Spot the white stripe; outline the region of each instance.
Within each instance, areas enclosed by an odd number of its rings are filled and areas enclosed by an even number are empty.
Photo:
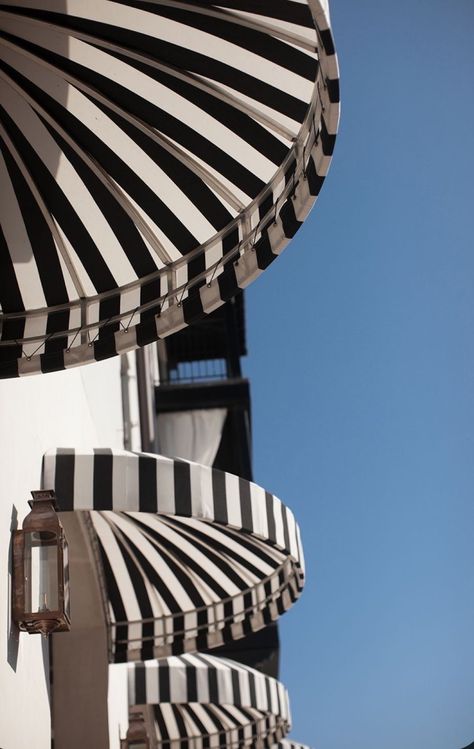
[[[268,537],[268,521],[266,507],[266,495],[264,489],[252,482],[250,482],[250,495],[252,515],[253,532],[263,537]]]
[[[147,702],[150,704],[158,704],[160,699],[158,673],[156,667],[156,662],[151,660],[145,662],[145,681]]]
[[[238,477],[226,472],[225,477],[225,481],[227,502],[228,524],[232,527],[240,529],[242,526],[242,522],[240,500],[239,481]]]
[[[151,564],[154,569],[159,570],[160,576],[163,582],[169,589],[172,593],[182,611],[187,611],[194,610],[194,605],[180,581],[168,566],[163,557],[159,552],[156,547],[147,537],[144,533],[139,530],[135,524],[130,522],[127,518],[121,515],[115,514],[113,518],[114,524],[121,529],[127,539],[139,548],[141,553],[147,560]],[[144,581],[147,578],[140,566],[140,568]]]
[[[93,453],[87,454],[85,451],[80,453],[76,452],[74,460],[74,509],[79,510],[93,510],[94,463],[94,457]]]
[[[116,237],[94,199],[75,169],[34,112],[11,88],[8,99],[4,104],[11,117],[15,120],[45,166],[49,171],[68,200],[94,242],[100,248],[100,252],[118,285],[124,285],[138,278]],[[34,74],[34,65],[30,64],[25,72],[31,78]],[[65,86],[69,98],[73,96],[74,88]]]
[[[274,497],[274,515],[276,531],[276,542],[280,548],[284,549],[285,545],[284,528],[282,516],[282,506],[281,501]]]
[[[176,703],[187,703],[187,682],[186,663],[176,658],[172,663],[170,661],[170,701]]]
[[[170,459],[160,456],[156,463],[157,497],[158,495],[158,509],[160,513],[175,514],[175,509],[174,470],[174,461]]]

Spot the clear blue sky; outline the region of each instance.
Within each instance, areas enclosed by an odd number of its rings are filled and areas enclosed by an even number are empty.
[[[331,171],[312,214],[289,248],[247,293],[249,353],[245,369],[252,382],[255,479],[293,508],[303,530],[309,581],[301,601],[281,620],[282,677],[291,691],[295,738],[323,749],[457,749],[474,740],[474,203],[474,0],[377,0],[332,0],[332,17],[341,70],[342,104],[341,126]]]

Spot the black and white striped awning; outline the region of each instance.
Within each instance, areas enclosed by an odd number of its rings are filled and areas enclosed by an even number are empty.
[[[128,697],[130,706],[150,704],[154,706],[155,728],[159,746],[173,745],[177,749],[191,745],[197,749],[230,749],[234,747],[272,747],[286,735],[292,726],[287,691],[280,682],[257,671],[230,660],[200,654],[166,658],[162,660],[128,665]]]
[[[278,499],[256,485],[240,478],[199,464],[153,455],[106,449],[91,450],[57,449],[44,455],[42,487],[56,490],[60,510],[88,510],[91,541],[97,549],[110,635],[110,661],[115,662],[152,658],[215,647],[240,638],[273,622],[299,597],[304,581],[304,565],[299,530],[292,514]]]
[[[204,313],[210,312],[256,278],[284,248],[305,218],[319,192],[331,160],[339,116],[338,68],[328,18],[321,0],[226,0],[217,4],[183,0],[16,0],[0,4],[0,183],[1,187],[0,276],[0,378],[64,369],[131,350],[181,329]]]

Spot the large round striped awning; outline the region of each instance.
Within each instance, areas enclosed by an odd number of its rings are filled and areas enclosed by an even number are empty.
[[[0,5],[0,181],[2,197],[0,243],[0,377],[8,377],[61,369],[123,353],[177,331],[243,289],[273,261],[301,225],[319,192],[330,163],[339,116],[338,70],[328,17],[320,0],[225,0],[217,4],[183,0],[16,0]]]
[[[176,749],[188,747],[190,741],[196,749],[204,749],[211,746],[215,749],[230,749],[234,747],[272,747],[286,735],[292,726],[287,691],[280,682],[257,671],[230,660],[206,655],[188,655],[128,665],[128,697],[130,706],[150,704],[154,706],[155,728],[159,746],[172,744]]]
[[[299,597],[304,581],[304,566],[299,530],[292,514],[278,499],[256,485],[233,475],[194,463],[147,454],[137,454],[116,450],[92,450],[56,449],[44,455],[42,483],[44,488],[55,489],[60,510],[87,511],[91,542],[97,552],[98,568],[104,594],[104,608],[108,622],[111,662],[141,660],[216,647],[258,630],[275,620]]]

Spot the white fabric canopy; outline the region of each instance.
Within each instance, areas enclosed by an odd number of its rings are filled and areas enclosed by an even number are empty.
[[[257,671],[231,660],[207,655],[197,654],[128,665],[128,700],[130,706],[147,704],[154,706],[156,736],[160,747],[171,744],[178,749],[189,746],[189,741],[198,749],[210,746],[219,749],[272,747],[287,734],[291,727],[291,718],[287,691],[280,682]]]
[[[195,3],[191,0],[146,3],[129,0],[9,0],[0,9],[0,263],[0,378],[68,368],[132,350],[180,329],[211,311],[249,284],[278,256],[302,223],[320,191],[332,157],[339,116],[338,68],[328,18],[319,0],[256,2]]]
[[[189,411],[157,414],[157,429],[160,453],[169,457],[178,457],[207,465],[212,465],[218,450],[227,413],[227,409],[196,409]]]
[[[240,638],[273,622],[299,597],[304,583],[304,565],[299,529],[291,512],[275,497],[251,482],[197,463],[155,455],[107,449],[81,450],[58,448],[45,454],[43,461],[42,487],[55,490],[60,511],[88,511],[91,542],[96,550],[104,598],[104,609],[108,622],[111,662],[152,658],[215,647]]]

